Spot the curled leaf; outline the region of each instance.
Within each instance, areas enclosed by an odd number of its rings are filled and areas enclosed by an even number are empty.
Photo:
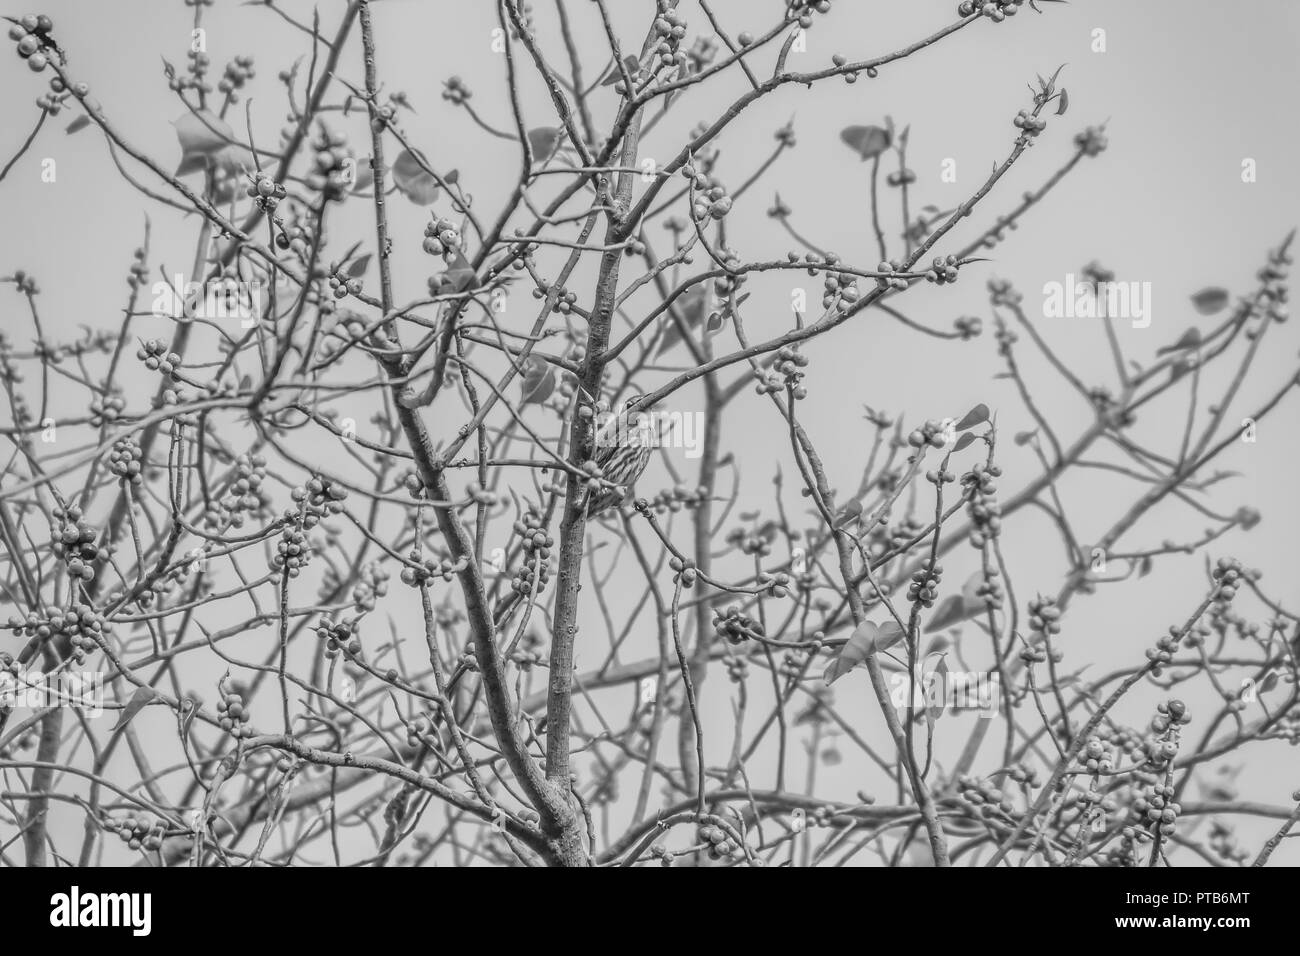
[[[554,391],[556,384],[555,369],[543,360],[535,356],[529,356],[525,363],[521,387],[521,403],[526,404],[539,404],[545,401]]]

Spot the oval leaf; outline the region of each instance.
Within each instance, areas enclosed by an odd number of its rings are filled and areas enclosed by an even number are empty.
[[[972,408],[955,426],[956,431],[964,431],[989,420],[990,412],[988,408],[985,404],[981,403]]]
[[[871,125],[859,126],[855,125],[844,128],[840,135],[843,142],[858,153],[864,161],[880,155],[890,147],[893,138],[887,129]]]
[[[398,189],[413,202],[421,206],[428,206],[437,200],[440,190],[436,180],[424,167],[429,164],[408,150],[403,150],[398,156],[392,167],[394,182]]]
[[[1219,287],[1208,287],[1198,292],[1191,297],[1194,306],[1201,315],[1212,315],[1223,309],[1229,301],[1229,294],[1227,290]]]

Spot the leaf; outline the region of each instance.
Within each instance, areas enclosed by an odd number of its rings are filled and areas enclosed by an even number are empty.
[[[1037,429],[1030,431],[1024,431],[1017,433],[1014,437],[1014,443],[1018,446],[1024,446],[1033,440],[1037,434]]]
[[[440,283],[447,292],[460,292],[473,285],[476,280],[476,274],[468,261],[460,250],[455,250],[453,257],[448,269],[440,277]]]
[[[215,157],[229,146],[235,138],[233,131],[224,120],[207,110],[186,113],[173,122],[182,151],[182,159],[174,175],[185,175],[205,169]]]
[[[985,404],[981,403],[972,408],[954,427],[958,431],[964,431],[989,420],[990,412],[988,408]]]
[[[66,134],[72,134],[90,125],[91,121],[88,116],[83,114],[73,119],[66,129]]]
[[[877,126],[854,126],[847,127],[841,131],[840,137],[843,142],[858,153],[863,161],[879,156],[891,146],[892,136],[888,130]]]
[[[1068,93],[1066,89],[1062,87],[1059,97],[1058,108],[1057,106],[1056,115],[1064,115],[1068,108],[1069,104]]]
[[[967,618],[973,611],[969,603],[962,595],[958,594],[949,596],[941,603],[926,623],[925,631],[930,632],[949,627]]]
[[[824,674],[825,681],[829,685],[867,659],[871,654],[889,647],[901,640],[903,636],[902,628],[893,620],[882,625],[866,622],[859,624],[842,648],[837,658],[828,667]]]
[[[710,283],[703,283],[693,288],[679,299],[676,306],[688,328],[693,329],[700,325],[706,313],[706,306],[711,305]],[[669,315],[665,321],[664,333],[659,346],[657,354],[662,354],[671,347],[682,341],[682,334],[673,318]]]
[[[556,375],[553,367],[540,358],[529,355],[522,380],[522,404],[541,404],[552,394],[556,386]]]
[[[635,55],[629,54],[624,59],[624,64],[629,75],[635,78],[640,66],[638,58]],[[609,75],[602,81],[601,86],[613,86],[622,80],[622,72],[615,66],[612,67]]]
[[[459,173],[458,169],[452,169],[443,176],[443,181],[449,185],[456,185],[459,181]]]
[[[1219,287],[1208,287],[1196,293],[1191,297],[1191,301],[1198,312],[1203,315],[1212,315],[1223,309],[1229,301],[1229,294],[1227,290]]]
[[[417,205],[428,206],[435,202],[440,194],[440,189],[434,176],[425,167],[429,165],[422,154],[418,155],[408,150],[403,150],[398,156],[392,167],[394,183],[405,196]]]
[[[1138,575],[1139,579],[1148,575],[1151,571],[1153,567],[1153,561],[1150,555],[1143,557],[1140,561],[1138,567]]]
[[[529,144],[535,161],[544,163],[553,157],[557,151],[561,141],[561,129],[552,127],[540,127],[529,131],[527,135]]]
[[[946,691],[948,668],[946,662],[946,654],[940,654],[938,662],[933,669],[927,670],[923,668],[922,672],[925,676],[928,700],[930,696],[929,689],[931,683],[938,683],[941,691]],[[940,693],[937,703],[927,707],[926,717],[929,724],[933,725],[945,711],[946,693]]]
[[[360,278],[365,274],[372,256],[368,253],[354,260],[347,268],[346,273],[350,278]]]
[[[1158,349],[1156,354],[1160,355],[1175,351],[1179,351],[1196,347],[1201,344],[1202,336],[1199,328],[1193,327],[1185,332],[1175,343]]]
[[[139,711],[157,696],[157,692],[150,686],[140,686],[134,693],[121,712],[118,720],[112,729],[113,732],[123,727],[131,721]]]
[[[959,452],[973,443],[976,439],[975,433],[967,432],[959,436],[952,449],[953,453]]]
[[[835,527],[838,528],[848,524],[860,517],[863,509],[861,502],[856,499],[851,499],[837,510],[835,517]]]

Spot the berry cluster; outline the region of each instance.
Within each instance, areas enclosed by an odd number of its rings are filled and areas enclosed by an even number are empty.
[[[549,562],[554,544],[553,538],[545,529],[541,517],[528,511],[514,525],[514,532],[520,536],[524,558],[522,563],[515,571],[511,585],[512,590],[523,597],[533,593],[533,579],[537,578],[537,593],[541,594],[549,580],[550,570]]]
[[[107,549],[97,546],[98,530],[84,521],[82,509],[76,506],[70,506],[66,509],[56,507],[52,513],[59,523],[51,529],[52,549],[56,555],[65,561],[70,576],[88,582],[94,579],[95,573],[92,563],[98,560],[105,560],[108,555]]]
[[[236,103],[239,98],[238,91],[244,87],[247,81],[255,76],[254,63],[252,56],[237,56],[226,64],[222,78],[217,85],[218,91],[226,95],[229,102]]]
[[[977,808],[980,815],[986,817],[994,817],[1000,815],[1010,815],[1016,807],[1010,797],[988,780],[979,780],[968,774],[961,774],[957,781],[959,796],[968,803]]]
[[[648,501],[648,506],[653,509],[655,513],[661,515],[666,512],[677,513],[683,509],[692,510],[704,501],[708,496],[707,488],[700,487],[692,490],[683,485],[677,485],[670,489],[666,489],[659,492]]]
[[[423,251],[429,255],[449,257],[462,248],[462,236],[455,223],[445,217],[436,217],[424,227]]]
[[[347,148],[347,139],[344,134],[328,129],[322,125],[319,129],[312,145],[315,152],[312,169],[306,178],[306,183],[309,188],[320,192],[327,201],[341,202],[352,190],[356,181],[356,160],[351,150]]]
[[[935,257],[930,268],[926,271],[924,276],[926,281],[934,284],[943,285],[955,282],[959,274],[959,260],[955,255]]]
[[[374,610],[378,599],[384,597],[388,592],[389,572],[377,561],[368,562],[361,570],[358,581],[352,591],[353,606],[360,614]]]
[[[50,36],[53,26],[52,20],[46,15],[29,15],[23,17],[9,29],[9,39],[17,41],[17,55],[26,60],[31,71],[40,72],[49,64],[51,50],[55,48],[53,41]]]
[[[911,575],[911,582],[906,596],[910,602],[918,603],[927,608],[932,607],[937,597],[939,585],[943,570],[942,566],[928,557],[922,563],[921,567]]]
[[[441,97],[455,105],[462,105],[471,98],[472,93],[460,76],[453,75],[444,81],[444,88]]]
[[[705,825],[698,830],[698,839],[705,848],[710,859],[715,860],[731,859],[739,860],[744,858],[744,851],[722,828],[715,825]]]
[[[1218,559],[1212,575],[1218,587],[1215,593],[1215,601],[1225,605],[1233,600],[1245,569],[1239,560],[1227,557]]]
[[[731,605],[723,609],[714,611],[714,626],[716,635],[734,645],[738,645],[755,636],[764,636],[764,630],[760,622],[744,613],[738,605]]]
[[[161,372],[165,376],[171,377],[181,365],[181,358],[179,354],[169,351],[167,343],[159,339],[151,339],[141,343],[141,347],[136,352],[137,359],[141,360],[149,370]]]
[[[1131,810],[1135,824],[1152,830],[1158,829],[1161,836],[1170,836],[1175,832],[1177,819],[1181,811],[1181,807],[1174,799],[1176,792],[1173,786],[1157,784],[1135,798],[1132,803]]]
[[[318,638],[325,643],[324,655],[329,659],[335,659],[342,648],[352,658],[360,655],[362,646],[355,628],[356,622],[344,619],[336,620],[324,616],[315,628]]]
[[[995,306],[1016,307],[1023,301],[1023,295],[1017,291],[1009,280],[991,278],[987,284],[991,304]],[[1014,337],[1009,340],[1014,343]]]
[[[407,744],[412,748],[418,748],[422,746],[425,738],[434,733],[435,721],[433,715],[422,713],[414,714],[405,724]]]
[[[828,271],[824,279],[824,289],[822,301],[823,307],[827,309],[834,308],[840,311],[846,311],[858,302],[861,294],[857,285],[857,277],[849,273],[833,273]]]
[[[747,660],[742,657],[729,657],[726,662],[726,667],[728,678],[732,683],[744,683],[749,674],[749,666]]]
[[[1008,16],[1015,16],[1019,11],[1021,0],[991,0],[981,3],[970,0],[962,0],[957,9],[958,15],[964,18],[976,14],[989,18],[994,22],[1001,22]]]
[[[52,116],[58,115],[70,95],[68,88],[62,79],[57,75],[51,77],[49,81],[49,91],[37,98],[36,105]],[[85,99],[89,93],[89,85],[83,82],[79,82],[73,85],[72,90],[78,97]]]
[[[1186,706],[1181,700],[1171,699],[1157,705],[1157,713],[1153,718],[1150,725],[1151,735],[1144,740],[1143,745],[1147,764],[1151,769],[1164,770],[1177,754],[1180,727],[1190,722],[1191,718]]]
[[[1046,119],[1034,115],[1027,110],[1021,109],[1013,120],[1013,125],[1022,131],[1022,137],[1029,138],[1035,137],[1044,130],[1047,124]]]
[[[1028,624],[1029,628],[1037,634],[1049,638],[1060,633],[1059,619],[1061,612],[1054,597],[1041,595],[1029,601],[1028,608],[1029,613]]]
[[[447,556],[435,558],[424,558],[418,549],[413,549],[408,556],[410,563],[404,566],[399,579],[408,586],[417,587],[439,577],[445,582],[449,582],[466,566],[464,559],[454,562]]]
[[[328,277],[328,283],[335,299],[342,299],[350,295],[358,295],[362,292],[363,284],[359,278],[351,277],[339,271],[339,263],[331,263],[330,273]]]
[[[257,170],[249,177],[250,181],[246,189],[247,196],[253,198],[256,205],[269,213],[274,211],[287,194],[286,188],[265,171]]]
[[[227,732],[236,739],[254,736],[254,731],[247,721],[247,715],[243,696],[233,683],[224,676],[219,685],[221,697],[216,706],[219,716],[218,723],[221,729]]]
[[[658,14],[652,25],[652,30],[656,40],[654,51],[662,68],[684,65],[688,62],[688,55],[680,49],[680,45],[686,34],[686,22],[684,17],[665,0],[659,0]]]
[[[920,428],[914,429],[907,435],[907,444],[914,448],[921,448],[926,445],[938,449],[943,449],[951,439],[950,428],[951,422],[930,419],[925,421]]]
[[[903,265],[898,259],[884,260],[879,263],[876,270],[878,274],[875,280],[878,290],[890,290],[899,292],[906,291],[909,286],[908,280],[902,275]]]
[[[1108,147],[1108,140],[1102,127],[1087,127],[1084,131],[1076,135],[1074,139],[1074,146],[1086,156],[1091,158],[1099,155]]]
[[[91,425],[95,427],[102,427],[118,420],[125,410],[126,404],[125,398],[116,390],[105,394],[99,394],[91,402],[89,408]]]
[[[1115,772],[1114,753],[1100,737],[1094,735],[1089,738],[1084,748],[1084,768],[1087,773],[1095,775],[1105,775]]]
[[[28,614],[24,617],[12,616],[8,619],[8,626],[17,637],[31,637],[41,641],[48,641],[61,636],[66,638],[71,648],[72,659],[78,664],[84,664],[87,653],[96,649],[101,639],[111,633],[111,627],[103,615],[87,604],[77,603],[64,608],[48,608]]]
[[[271,502],[270,497],[262,487],[266,477],[267,459],[259,454],[240,454],[235,461],[235,477],[224,495],[214,503],[205,516],[205,525],[213,531],[243,526],[248,514],[256,514],[268,508]]]
[[[690,163],[681,168],[683,175],[692,180],[693,186],[692,218],[698,223],[702,223],[708,219],[719,221],[725,218],[732,209],[733,201],[727,194],[725,187],[713,180],[711,176],[698,170]]]
[[[698,578],[698,572],[692,559],[678,557],[674,555],[669,562],[670,569],[674,572],[674,581],[680,580],[683,588],[688,589],[693,588]]]
[[[165,829],[164,825],[144,816],[127,816],[119,819],[110,818],[104,822],[105,829],[116,834],[131,850],[142,850],[153,853],[161,848]]]
[[[124,484],[128,482],[138,487],[143,484],[143,449],[128,435],[115,441],[109,454],[109,469]]]
[[[986,542],[999,536],[1001,527],[1001,508],[996,496],[997,487],[994,479],[1002,475],[1001,467],[977,461],[963,478],[964,491],[970,496],[967,511],[973,525],[969,540],[971,545],[978,549],[983,548]]]
[[[801,29],[808,29],[813,25],[813,14],[824,14],[829,13],[831,6],[830,0],[789,0],[786,16],[788,20],[797,20]]]

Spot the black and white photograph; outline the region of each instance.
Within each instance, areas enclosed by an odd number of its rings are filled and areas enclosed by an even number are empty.
[[[1300,345],[1289,296],[1300,222],[1300,6],[1290,0],[237,0],[47,0],[0,10],[0,489],[0,874],[37,895],[17,923],[165,940],[191,884],[259,925],[258,899],[372,891],[385,872],[435,868],[890,869],[907,883],[898,915],[923,920],[935,868],[1000,870],[960,893],[1080,893],[1079,929],[1143,937],[1143,929],[1191,929],[1224,940],[1286,914],[1262,901],[1300,861],[1300,393]],[[850,893],[891,907],[877,873],[807,916],[830,918]],[[438,894],[408,874],[404,893]]]

